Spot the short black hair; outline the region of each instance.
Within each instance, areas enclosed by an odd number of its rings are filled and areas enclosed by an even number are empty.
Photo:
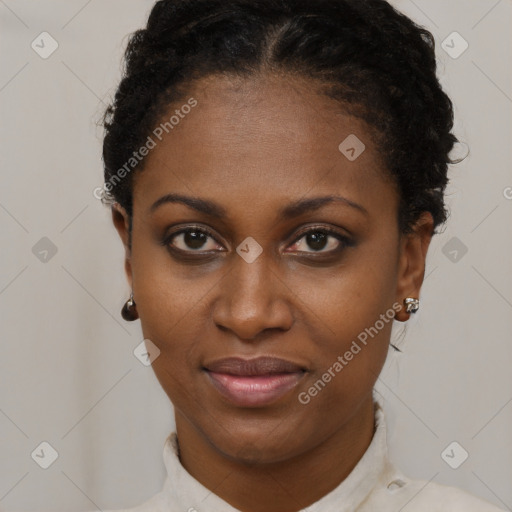
[[[431,212],[435,230],[448,219],[443,195],[448,182],[448,164],[455,163],[448,157],[458,139],[451,133],[453,126],[453,104],[441,87],[436,72],[435,40],[432,34],[395,9],[386,0],[160,0],[154,5],[145,28],[134,32],[130,37],[126,51],[124,73],[112,103],[105,112],[103,154],[105,183],[109,182],[144,143],[171,103],[183,99],[194,80],[211,75],[220,74],[249,78],[259,73],[274,72],[310,78],[325,86],[322,92],[337,100],[346,111],[364,120],[371,129],[388,171],[397,186],[400,196],[398,221],[401,232],[408,233],[423,211]],[[110,200],[117,202],[132,216],[133,173],[129,173],[111,189]],[[138,172],[143,168],[143,161],[133,169]]]

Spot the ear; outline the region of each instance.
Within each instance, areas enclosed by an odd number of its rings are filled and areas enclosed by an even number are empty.
[[[114,203],[111,210],[113,223],[122,241],[125,251],[125,260],[124,265],[127,278],[130,288],[132,288],[132,279],[131,256],[131,244],[130,221],[130,217],[124,208],[118,203]]]
[[[403,307],[396,315],[396,320],[404,322],[408,320],[411,315],[406,312],[403,300],[408,297],[419,299],[421,287],[423,283],[425,272],[425,265],[427,252],[434,232],[434,223],[433,218],[430,212],[423,212],[410,233],[402,235],[400,242],[399,264],[396,297],[396,301]]]

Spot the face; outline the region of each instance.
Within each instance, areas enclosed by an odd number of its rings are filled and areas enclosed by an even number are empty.
[[[237,460],[275,462],[303,454],[340,430],[371,397],[372,389],[388,353],[393,315],[405,297],[419,297],[432,218],[426,214],[413,235],[401,236],[397,227],[398,193],[387,173],[365,123],[344,113],[338,102],[316,93],[314,83],[274,77],[245,80],[211,77],[194,83],[187,98],[163,116],[166,121],[192,96],[198,103],[150,152],[141,171],[134,176],[131,249],[127,243],[128,216],[120,206],[114,212],[114,221],[126,248],[126,267],[145,338],[151,340],[162,352],[152,364],[158,379],[174,405],[178,429],[193,429],[224,456]],[[340,152],[339,145],[352,134],[365,144],[365,149],[355,160]],[[261,357],[270,358],[254,364],[243,361]]]

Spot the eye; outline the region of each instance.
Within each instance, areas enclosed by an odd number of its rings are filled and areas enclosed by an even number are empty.
[[[328,228],[322,227],[315,227],[301,233],[299,238],[297,238],[290,252],[321,253],[332,253],[337,252],[348,246],[353,245],[350,239],[342,234]],[[198,227],[192,226],[167,236],[163,241],[161,245],[171,246],[172,248],[185,253],[199,253],[215,251],[219,252],[223,251],[222,247],[208,230]],[[308,246],[313,251],[307,251]]]
[[[163,241],[164,245],[170,245],[182,252],[205,252],[217,250],[219,243],[210,243],[209,248],[207,243],[208,239],[215,241],[212,235],[205,229],[197,227],[191,227],[172,234]]]
[[[306,252],[314,253],[331,253],[336,252],[352,244],[349,238],[333,230],[326,228],[314,228],[300,234],[303,235],[296,241],[292,247],[292,252]],[[308,246],[313,251],[307,251]],[[328,250],[322,250],[326,248]]]

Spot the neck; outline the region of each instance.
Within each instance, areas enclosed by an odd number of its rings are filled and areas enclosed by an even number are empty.
[[[244,512],[292,512],[308,507],[336,488],[351,472],[369,447],[374,433],[374,405],[371,395],[359,408],[357,412],[337,431],[312,449],[293,458],[275,463],[248,464],[227,456],[220,451],[176,409],[176,426],[180,449],[180,461],[188,473],[208,489],[235,508]]]

